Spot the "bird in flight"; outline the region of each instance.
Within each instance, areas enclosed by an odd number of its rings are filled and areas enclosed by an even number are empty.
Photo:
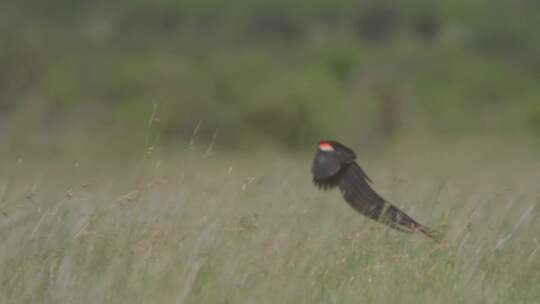
[[[362,214],[372,219],[380,222],[394,229],[404,232],[414,232],[419,231],[435,241],[439,241],[439,236],[437,232],[417,222],[407,214],[388,202],[377,193],[373,189],[370,185],[372,181],[355,161],[356,156],[353,150],[335,141],[321,141],[318,145],[318,150],[313,162],[312,171],[314,184],[320,189],[329,190],[338,187],[347,203],[353,208]]]

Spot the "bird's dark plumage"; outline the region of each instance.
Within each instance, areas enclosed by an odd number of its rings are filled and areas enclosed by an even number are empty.
[[[372,181],[355,161],[356,157],[355,153],[349,148],[341,144],[334,141],[323,141],[319,143],[318,151],[313,162],[312,172],[314,184],[320,189],[327,190],[337,187],[339,188],[346,202],[353,208],[362,214],[370,218],[383,223],[394,229],[405,232],[412,232],[419,231],[433,239],[438,240],[437,233],[429,228],[420,224],[405,213],[386,201],[378,194],[373,189],[370,185]]]

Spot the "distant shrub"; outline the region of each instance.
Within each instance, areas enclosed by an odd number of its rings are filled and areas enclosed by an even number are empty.
[[[540,135],[540,103],[536,103],[531,105],[528,112],[529,114],[529,122],[531,126],[536,133]]]

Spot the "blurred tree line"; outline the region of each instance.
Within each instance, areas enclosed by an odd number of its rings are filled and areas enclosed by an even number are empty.
[[[159,121],[154,125],[164,143],[189,139],[198,124],[198,137],[227,145],[244,145],[266,141],[289,146],[301,145],[323,137],[358,139],[392,136],[408,130],[428,129],[437,134],[458,134],[482,131],[540,133],[540,34],[540,2],[532,0],[509,1],[459,0],[430,1],[276,0],[200,0],[114,1],[22,0],[2,2],[0,11],[0,135],[38,131],[63,132],[67,129],[121,135],[123,139],[136,138],[145,130],[154,102],[159,104]]]

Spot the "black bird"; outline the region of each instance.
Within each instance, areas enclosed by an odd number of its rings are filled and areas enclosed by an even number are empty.
[[[413,232],[418,231],[439,242],[439,237],[437,232],[417,222],[405,213],[385,200],[370,187],[371,180],[356,162],[356,156],[353,150],[335,141],[321,141],[318,146],[318,150],[313,162],[312,172],[314,185],[321,189],[327,190],[339,187],[346,202],[353,208],[362,214],[372,219],[380,222],[394,229],[405,232]]]

